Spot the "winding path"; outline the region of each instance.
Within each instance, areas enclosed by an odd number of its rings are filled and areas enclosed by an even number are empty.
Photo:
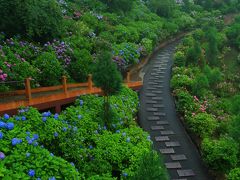
[[[173,63],[172,58],[176,46],[178,41],[167,46],[159,51],[142,70],[144,77],[143,81],[144,83],[143,87],[140,92],[140,110],[139,114],[140,120],[140,124],[145,130],[149,132],[154,143],[154,148],[163,154],[165,165],[169,172],[171,179],[192,180],[208,180],[212,179],[208,175],[207,170],[203,165],[196,147],[195,146],[188,135],[176,113],[174,101],[170,91],[171,68]]]

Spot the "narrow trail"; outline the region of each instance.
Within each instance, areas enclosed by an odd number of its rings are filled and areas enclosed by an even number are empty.
[[[160,50],[150,61],[144,68],[142,72],[145,75],[143,80],[144,84],[140,92],[140,112],[139,110],[140,124],[144,130],[149,132],[154,143],[154,148],[163,154],[165,165],[169,172],[171,179],[192,180],[208,180],[212,179],[208,175],[207,170],[203,165],[196,147],[191,140],[177,115],[175,108],[174,100],[171,94],[170,85],[171,73],[171,69],[173,62],[173,55],[178,42],[175,42]]]

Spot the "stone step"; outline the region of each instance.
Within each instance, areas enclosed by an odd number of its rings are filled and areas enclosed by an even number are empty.
[[[178,169],[182,167],[180,163],[181,162],[168,162],[170,163],[165,163],[166,168],[169,169]]]
[[[148,87],[145,89],[150,90],[156,90],[158,88],[152,87]]]
[[[165,145],[168,147],[179,147],[180,145],[181,144],[177,141],[175,142],[165,142]]]
[[[160,120],[160,117],[156,116],[151,116],[146,118],[150,121],[156,121]]]
[[[184,154],[180,154],[178,155],[172,155],[170,156],[173,161],[187,160],[186,156]]]
[[[148,97],[155,97],[157,95],[153,93],[146,93],[145,95]]]
[[[170,130],[165,130],[167,131],[160,131],[161,135],[171,135],[176,134],[174,132]]]
[[[157,104],[159,102],[151,100],[147,100],[146,103],[147,104]]]
[[[166,113],[156,112],[154,112],[154,115],[159,116],[166,116]]]
[[[159,125],[168,125],[170,123],[167,121],[157,121],[156,124]]]
[[[166,148],[164,149],[160,149],[160,152],[163,154],[174,154],[175,152],[173,148]]]
[[[150,112],[157,112],[158,110],[158,108],[147,108],[147,111]]]
[[[165,106],[161,104],[154,104],[153,107],[156,108],[164,108]]]
[[[177,170],[177,172],[180,178],[181,177],[186,177],[195,176],[195,174],[192,169],[186,169],[184,170]]]
[[[163,100],[163,98],[161,97],[152,97],[153,100]]]
[[[163,92],[164,91],[157,90],[153,90],[150,92],[157,94],[162,94]]]
[[[157,142],[168,141],[170,140],[168,136],[156,136],[155,139]]]
[[[151,130],[164,130],[164,127],[162,126],[151,126]]]

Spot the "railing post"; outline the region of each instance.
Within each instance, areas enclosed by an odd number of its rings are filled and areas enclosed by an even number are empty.
[[[93,87],[92,76],[90,73],[88,76],[88,88],[91,93]]]
[[[127,72],[127,80],[126,78],[127,83],[130,83],[130,72]]]
[[[31,78],[26,78],[25,81],[25,89],[26,97],[30,102],[32,100],[31,89],[31,83],[30,85]]]
[[[63,90],[66,95],[67,93],[68,90],[67,89],[67,80],[66,76],[62,76],[62,80]]]

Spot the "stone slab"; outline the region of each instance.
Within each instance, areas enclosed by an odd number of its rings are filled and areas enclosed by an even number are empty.
[[[177,172],[180,178],[181,177],[186,177],[195,176],[195,174],[192,169],[186,169],[184,170],[177,170]]]
[[[148,84],[153,85],[158,85],[158,83],[154,82],[148,82]]]
[[[158,94],[162,94],[163,92],[164,91],[156,90],[152,90],[152,93]]]
[[[152,97],[153,100],[163,100],[163,98],[161,97]]]
[[[159,125],[168,125],[170,123],[166,121],[157,121],[156,124]]]
[[[165,142],[165,145],[168,147],[179,147],[180,145],[180,143],[176,141],[177,142]]]
[[[156,108],[164,108],[165,106],[161,104],[154,104],[153,107]]]
[[[178,155],[172,155],[170,156],[173,161],[187,160],[186,156],[184,154],[180,154]]]
[[[147,111],[150,112],[157,112],[159,110],[156,108],[147,108]]]
[[[167,131],[160,131],[161,133],[161,135],[173,135],[174,133],[174,132],[170,130],[165,130]]]
[[[152,87],[148,87],[145,89],[150,90],[156,90],[158,88]]]
[[[168,162],[170,163],[165,163],[166,168],[169,169],[178,169],[182,167],[180,163],[181,162]]]
[[[155,121],[160,120],[160,117],[156,116],[151,116],[147,118],[149,121]]]
[[[154,104],[159,103],[157,101],[149,100],[147,100],[146,103],[149,104]]]
[[[156,112],[154,112],[154,115],[159,116],[166,116],[166,113]]]
[[[153,93],[146,93],[145,95],[148,97],[155,97],[157,95]]]
[[[160,152],[163,154],[174,154],[175,152],[173,148],[166,148],[164,149],[160,149]]]
[[[159,142],[165,141],[169,141],[170,140],[168,136],[157,136],[156,135],[155,140]]]
[[[162,126],[151,126],[151,130],[164,130],[164,127]]]

